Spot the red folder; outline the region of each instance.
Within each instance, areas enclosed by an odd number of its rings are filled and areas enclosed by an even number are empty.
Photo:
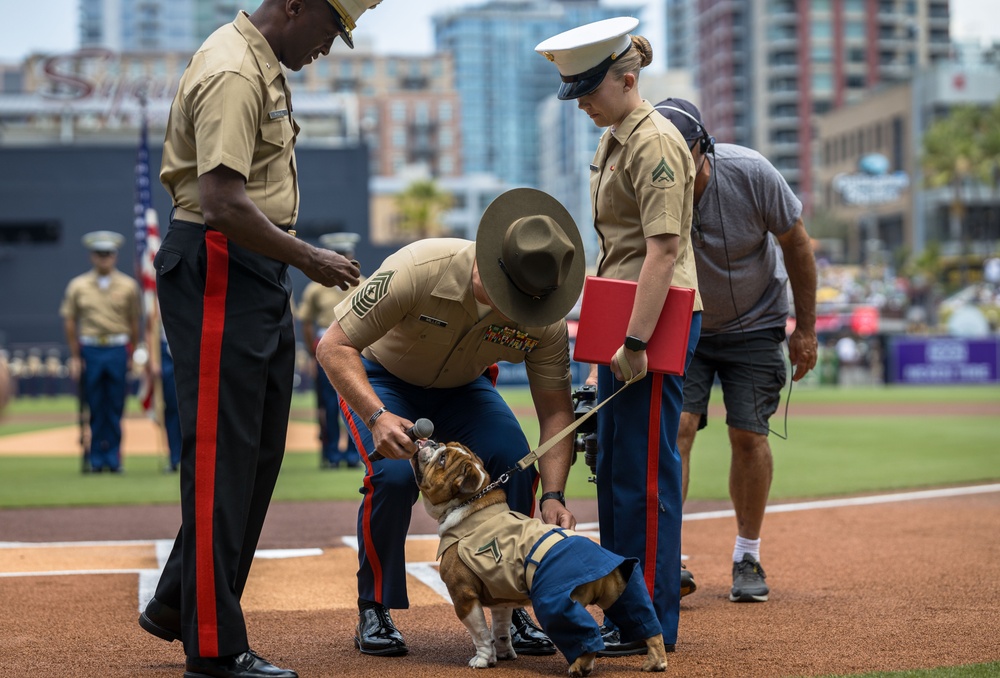
[[[587,276],[584,287],[573,358],[578,362],[608,365],[616,352],[623,344],[635,299],[637,282]],[[658,321],[646,349],[649,371],[683,376],[696,290],[671,286]]]

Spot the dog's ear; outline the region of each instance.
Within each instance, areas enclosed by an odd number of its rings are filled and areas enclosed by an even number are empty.
[[[473,464],[467,464],[464,472],[455,481],[456,494],[460,495],[465,494],[470,494],[478,490],[482,481],[482,477]]]

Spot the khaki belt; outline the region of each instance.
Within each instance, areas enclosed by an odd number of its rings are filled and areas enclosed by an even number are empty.
[[[207,225],[202,214],[194,212],[178,206],[173,208],[173,219],[203,225]],[[295,238],[296,232],[294,225],[288,226],[277,225],[278,227],[287,232]]]
[[[114,347],[123,346],[129,343],[129,336],[126,332],[119,334],[109,334],[94,336],[79,336],[79,343],[84,346]]]
[[[526,582],[529,592],[530,592],[534,575],[537,568],[543,558],[552,547],[564,539],[578,534],[574,530],[558,528],[551,531],[544,536],[532,549],[526,558],[525,571]]]

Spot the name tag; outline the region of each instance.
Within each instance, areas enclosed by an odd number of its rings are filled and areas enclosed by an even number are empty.
[[[419,321],[425,322],[434,325],[441,327],[446,327],[448,323],[440,319],[425,315],[419,316]]]
[[[280,118],[289,116],[289,111],[286,109],[281,109],[279,110],[271,111],[268,115],[271,120],[279,119]]]
[[[590,164],[589,166],[591,172],[595,172],[599,171],[599,167],[598,166],[594,164]]]
[[[509,348],[522,351],[527,353],[534,349],[539,343],[539,339],[535,338],[524,332],[508,327],[496,325],[490,325],[484,338],[487,342],[494,343]]]

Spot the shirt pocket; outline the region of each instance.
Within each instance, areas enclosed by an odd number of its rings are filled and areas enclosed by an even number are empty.
[[[293,140],[294,136],[289,116],[285,115],[273,120],[269,120],[261,126],[261,142],[260,153],[265,163],[258,178],[268,181],[279,181],[288,176],[291,167]]]

